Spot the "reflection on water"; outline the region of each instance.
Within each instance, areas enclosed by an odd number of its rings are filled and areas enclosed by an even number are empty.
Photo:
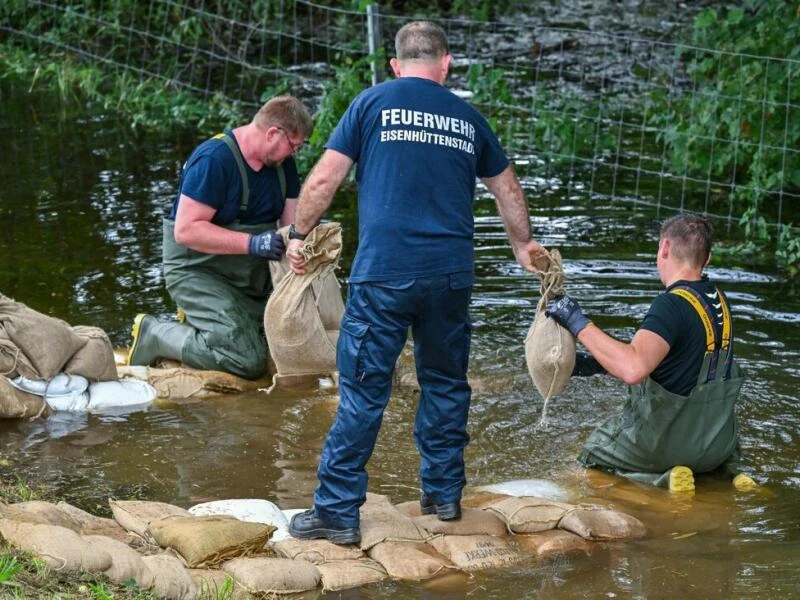
[[[476,203],[477,282],[472,311],[475,327],[470,373],[474,393],[467,458],[469,483],[474,486],[536,477],[558,483],[576,500],[616,506],[644,520],[649,537],[630,543],[596,543],[590,556],[572,556],[427,586],[389,584],[350,596],[383,598],[664,597],[788,597],[798,595],[800,548],[800,509],[795,499],[800,487],[798,368],[800,313],[789,283],[763,266],[715,262],[708,273],[726,289],[733,305],[739,356],[748,376],[739,408],[744,453],[766,485],[756,494],[736,494],[726,481],[700,476],[696,495],[680,499],[624,481],[591,477],[576,469],[575,458],[587,433],[616,410],[626,397],[623,385],[605,376],[576,379],[550,404],[547,422],[540,427],[542,404],[526,370],[522,343],[538,302],[538,280],[514,264],[492,202],[482,195]],[[102,326],[118,345],[127,344],[129,326],[137,311],[171,312],[159,271],[160,211],[173,194],[175,167],[197,140],[168,137],[131,138],[120,125],[103,118],[59,121],[54,128],[40,126],[50,100],[29,96],[0,82],[0,97],[6,110],[0,116],[0,212],[8,227],[0,240],[0,292],[71,323]],[[90,511],[108,513],[107,498],[144,498],[186,505],[223,498],[266,498],[285,508],[307,507],[313,493],[317,460],[337,403],[334,391],[303,388],[289,392],[255,393],[198,402],[176,402],[123,416],[55,415],[46,420],[0,423],[0,453],[7,478],[17,474]],[[558,247],[564,257],[568,288],[600,326],[627,340],[661,287],[653,265],[660,215],[652,208],[587,199],[578,185],[567,192],[550,181],[536,181],[535,160],[529,173],[520,167],[530,199],[535,236],[547,246]],[[370,490],[391,495],[398,502],[418,498],[418,455],[411,434],[417,391],[403,384],[395,390],[370,467]],[[354,236],[353,215],[344,214],[345,236]],[[343,274],[352,256],[344,256]]]

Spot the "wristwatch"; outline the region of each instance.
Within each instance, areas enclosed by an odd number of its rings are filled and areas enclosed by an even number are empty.
[[[302,234],[297,231],[293,222],[289,227],[288,234],[288,238],[291,240],[295,239],[303,241],[305,240],[308,234]]]

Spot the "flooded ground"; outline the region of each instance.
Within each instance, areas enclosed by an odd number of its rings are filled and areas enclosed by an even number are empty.
[[[695,496],[681,498],[606,477],[590,477],[576,468],[575,458],[588,431],[616,410],[625,398],[624,385],[604,376],[572,380],[564,394],[550,402],[548,421],[540,427],[542,402],[527,373],[522,345],[538,299],[538,280],[515,265],[491,200],[482,196],[477,200],[477,281],[472,312],[475,328],[470,374],[474,389],[467,463],[470,487],[533,477],[558,483],[574,502],[610,503],[642,519],[650,535],[633,543],[596,544],[593,554],[539,563],[529,561],[509,571],[482,573],[444,589],[390,583],[343,596],[362,598],[525,598],[800,597],[800,504],[799,397],[800,317],[795,286],[766,265],[715,261],[707,272],[729,292],[738,341],[737,354],[748,376],[739,407],[743,452],[763,485],[756,493],[738,493],[723,479],[701,476]],[[0,81],[0,211],[4,225],[0,243],[0,291],[40,311],[76,324],[101,326],[118,346],[129,344],[129,329],[136,312],[172,313],[160,276],[160,213],[174,193],[176,168],[198,140],[169,134],[137,138],[115,119],[61,108],[52,97],[33,95]],[[310,505],[318,456],[336,407],[336,392],[315,387],[271,394],[257,393],[200,401],[180,401],[124,416],[58,415],[31,422],[0,422],[0,471],[5,479],[24,478],[89,511],[107,513],[108,498],[159,500],[185,506],[222,498],[266,498],[287,509]],[[598,324],[619,337],[629,339],[660,287],[654,264],[658,221],[672,212],[584,195],[573,186],[568,195],[552,173],[545,182],[532,164],[519,166],[531,205],[535,237],[564,255],[568,289]],[[411,433],[417,393],[412,387],[396,388],[369,469],[371,491],[388,494],[397,502],[418,498],[418,457]],[[353,217],[339,201],[333,211],[344,224],[347,250],[339,276],[346,278],[354,244]],[[717,223],[724,239],[726,224]]]

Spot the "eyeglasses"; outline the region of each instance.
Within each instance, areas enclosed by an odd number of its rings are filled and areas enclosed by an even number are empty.
[[[285,137],[288,144],[291,149],[291,154],[296,155],[302,146],[303,142],[298,143],[300,144],[295,145],[290,138],[287,132],[282,128],[277,128],[282,132],[283,132]]]

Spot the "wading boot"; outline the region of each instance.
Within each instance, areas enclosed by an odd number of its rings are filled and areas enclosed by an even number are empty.
[[[182,323],[168,322],[164,323],[160,322],[153,316],[141,313],[136,316],[132,329],[133,339],[127,359],[127,364],[149,366],[157,358],[165,358],[177,360],[182,360],[182,350],[185,340],[192,331],[191,327]]]
[[[288,531],[292,537],[300,539],[326,539],[336,544],[358,544],[361,540],[360,528],[351,528],[334,525],[316,514],[314,508],[295,515],[291,519]]]
[[[459,502],[453,502],[441,504],[436,504],[433,499],[428,496],[423,492],[420,498],[420,509],[423,514],[436,514],[441,521],[447,521],[460,519],[461,515],[461,508]]]

